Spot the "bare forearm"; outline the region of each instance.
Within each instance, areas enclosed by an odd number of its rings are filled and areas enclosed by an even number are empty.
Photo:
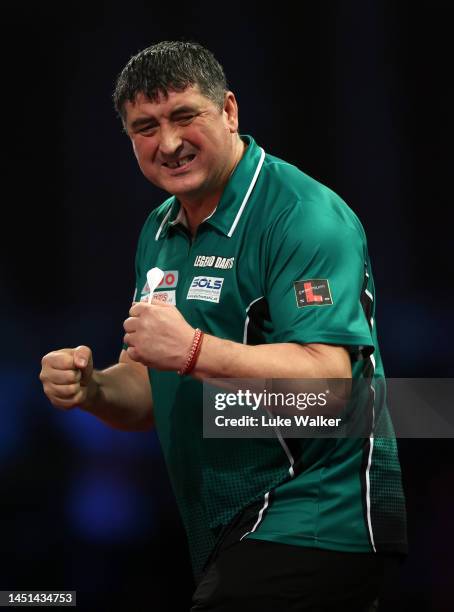
[[[127,431],[144,431],[150,429],[153,424],[151,391],[149,382],[128,363],[119,363],[109,368],[101,371],[95,370],[89,385],[87,399],[80,408],[96,416],[106,423],[115,428]]]
[[[350,359],[346,350],[342,347],[331,346],[320,344],[301,345],[294,343],[285,343],[251,346],[220,339],[209,335],[205,335],[200,353],[193,374],[197,379],[213,378],[351,378],[351,370]]]

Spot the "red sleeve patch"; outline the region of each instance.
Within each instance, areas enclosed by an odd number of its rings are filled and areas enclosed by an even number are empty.
[[[311,279],[309,280],[303,280],[294,282],[294,286],[296,297],[296,301],[299,308],[316,305],[320,306],[327,305],[332,305],[333,303],[328,279]]]

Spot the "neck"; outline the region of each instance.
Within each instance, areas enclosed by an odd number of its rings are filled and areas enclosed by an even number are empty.
[[[199,195],[193,199],[189,198],[179,199],[185,211],[190,231],[194,235],[202,221],[208,217],[214,211],[218,204],[227,183],[241,159],[246,148],[246,144],[237,135],[232,157],[232,164],[228,168],[225,174],[219,182],[218,188],[210,191],[203,195]]]

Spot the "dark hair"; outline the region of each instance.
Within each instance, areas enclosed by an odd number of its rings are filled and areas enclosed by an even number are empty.
[[[131,58],[119,75],[117,79],[113,96],[115,108],[124,122],[125,117],[124,106],[127,101],[133,102],[138,93],[143,93],[154,102],[160,93],[167,97],[169,90],[182,91],[191,85],[198,85],[201,93],[211,100],[222,109],[224,102],[224,95],[227,88],[226,78],[222,67],[211,52],[199,44],[194,42],[164,41],[144,49]]]

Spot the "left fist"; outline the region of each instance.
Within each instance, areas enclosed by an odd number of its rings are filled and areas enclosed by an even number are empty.
[[[195,331],[187,322],[175,306],[163,302],[159,300],[153,300],[150,304],[142,302],[136,303],[129,310],[130,317],[124,321],[124,341],[128,346],[127,352],[130,358],[150,368],[161,370],[179,370],[185,365],[188,354],[191,347]]]

